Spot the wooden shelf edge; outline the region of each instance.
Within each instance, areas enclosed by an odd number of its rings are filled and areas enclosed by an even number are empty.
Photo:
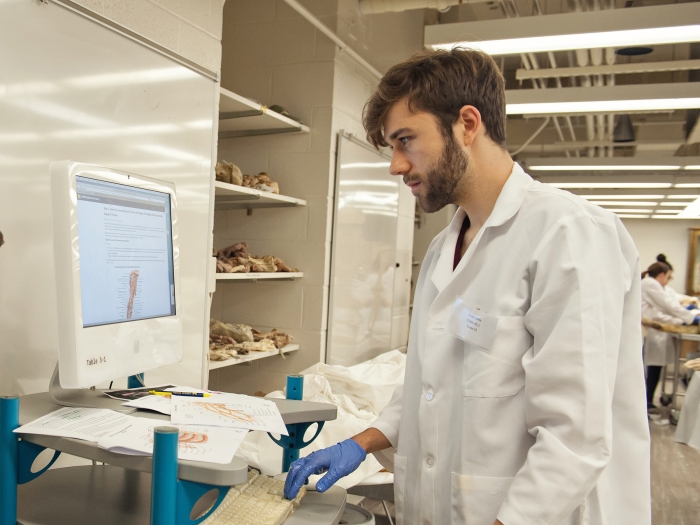
[[[239,359],[233,358],[222,361],[209,361],[209,371],[221,368],[254,361],[268,357],[279,355],[281,353],[277,351],[272,351],[270,352],[252,352],[245,356],[241,356]],[[300,345],[296,344],[290,344],[281,349],[282,353],[285,354],[296,351],[300,349]]]

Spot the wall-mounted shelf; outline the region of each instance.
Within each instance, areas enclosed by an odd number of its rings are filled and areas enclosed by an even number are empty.
[[[300,132],[309,132],[309,127],[273,111],[258,103],[220,87],[219,118],[219,139],[223,139],[250,136]]]
[[[215,210],[221,210],[286,207],[291,207],[306,206],[306,201],[304,200],[245,187],[217,181],[215,183]]]
[[[238,359],[234,358],[222,361],[209,361],[209,371],[225,367],[236,365],[253,361],[260,359],[277,355],[280,355],[280,351],[276,350],[275,351],[263,352],[251,352],[247,355],[241,356]],[[300,346],[296,344],[291,344],[281,348],[281,353],[285,354],[299,350]]]
[[[304,276],[303,272],[281,272],[259,273],[254,273],[217,273],[216,276],[217,281],[228,281],[255,282],[259,280],[280,281],[293,281]]]

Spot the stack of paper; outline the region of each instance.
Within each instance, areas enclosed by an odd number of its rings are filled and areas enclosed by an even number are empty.
[[[180,459],[227,464],[231,462],[235,453],[249,430],[258,430],[288,435],[278,407],[272,400],[235,394],[213,393],[208,397],[142,395],[137,395],[124,405],[171,415],[171,422],[156,419],[135,417],[104,409],[84,408],[63,408],[16,429],[17,433],[41,434],[85,440],[97,443],[102,448],[123,454],[149,455],[153,454],[153,429],[159,426],[175,426],[180,430],[178,455]],[[202,393],[201,390],[183,387],[169,387],[169,391],[184,391]],[[121,399],[130,397],[122,394]]]

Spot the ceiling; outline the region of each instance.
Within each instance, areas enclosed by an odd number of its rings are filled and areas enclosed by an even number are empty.
[[[526,167],[536,164],[538,159],[547,159],[551,169],[544,171],[528,170],[535,178],[563,187],[617,213],[624,218],[700,218],[700,172],[700,160],[693,166],[669,171],[668,167],[656,171],[649,166],[678,157],[700,157],[700,126],[697,109],[668,109],[623,113],[568,113],[528,115],[508,115],[507,142],[511,154]],[[556,99],[568,96],[577,90],[585,94],[594,94],[614,86],[645,86],[636,90],[665,93],[672,98],[682,91],[700,100],[700,30],[696,42],[647,46],[652,49],[648,54],[636,56],[620,55],[619,49],[542,52],[494,56],[506,77],[507,98],[534,96]],[[570,13],[584,21],[586,13],[611,9],[622,10],[633,25],[638,16],[641,25],[643,8],[653,6],[670,6],[681,2],[626,0],[603,1],[593,0],[512,0],[473,1],[443,10],[426,10],[426,26],[445,26],[425,31],[448,31],[448,24],[517,18],[527,25],[525,18]],[[556,72],[562,68],[577,68],[592,65],[614,66],[615,74],[581,74],[582,70]],[[633,136],[622,137],[622,130],[614,131],[624,114],[631,122]],[[592,170],[585,165],[577,169],[578,162],[591,164],[591,157],[599,168],[604,168],[607,159],[614,158],[614,168]],[[624,167],[627,162],[648,165],[643,169]],[[566,169],[556,171],[557,158],[567,164]],[[688,24],[700,24],[700,8],[696,19]],[[619,138],[634,139],[628,142],[616,142]],[[595,32],[595,27],[585,27],[588,32]]]

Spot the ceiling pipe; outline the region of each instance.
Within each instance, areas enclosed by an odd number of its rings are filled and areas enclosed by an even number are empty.
[[[361,65],[375,77],[379,80],[384,76],[380,72],[366,61],[352,49],[331,30],[296,0],[284,0],[287,4],[331,40],[339,47],[341,52],[346,52],[352,58]]]
[[[490,0],[359,0],[360,13],[364,15],[391,12],[397,12],[415,9],[420,9],[429,8],[443,11],[453,6],[462,4],[477,3],[483,3]]]

